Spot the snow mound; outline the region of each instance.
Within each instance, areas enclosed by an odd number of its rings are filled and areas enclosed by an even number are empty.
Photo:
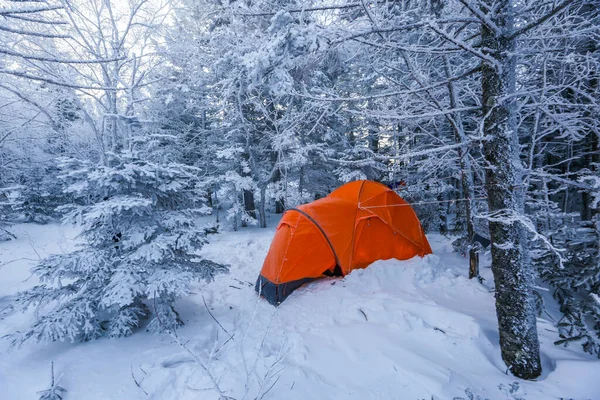
[[[230,274],[218,277],[214,283],[197,287],[196,294],[181,301],[178,306],[186,325],[173,337],[139,332],[128,338],[117,340],[102,340],[78,345],[60,344],[27,347],[17,352],[9,352],[0,346],[0,386],[7,399],[27,399],[47,386],[50,361],[54,361],[57,373],[66,375],[61,382],[71,399],[217,399],[215,381],[224,395],[237,399],[503,399],[598,398],[600,382],[591,378],[600,375],[600,362],[580,352],[576,346],[566,348],[553,346],[557,336],[554,325],[545,319],[537,320],[544,361],[544,375],[536,382],[523,381],[506,374],[499,350],[492,281],[485,256],[483,260],[484,283],[467,279],[468,261],[452,252],[450,239],[437,235],[428,236],[435,254],[405,261],[389,260],[376,262],[364,270],[357,270],[343,278],[323,278],[296,290],[278,309],[257,297],[253,287],[274,231],[252,228],[241,232],[220,234],[202,251],[204,256],[231,265]],[[11,265],[11,276],[0,274],[0,293],[8,293],[14,280],[16,262]],[[12,328],[26,322],[27,317],[6,316]],[[29,250],[26,239],[22,244],[23,258]],[[5,334],[4,323],[0,315],[0,334]]]

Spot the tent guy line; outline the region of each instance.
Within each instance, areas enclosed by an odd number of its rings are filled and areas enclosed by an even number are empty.
[[[362,209],[382,208],[387,207],[402,207],[415,205],[432,204],[451,203],[463,201],[487,200],[487,197],[477,197],[473,198],[469,198],[453,199],[445,200],[433,201],[413,202],[405,204],[386,205],[378,206],[361,206],[359,203],[358,207]],[[245,211],[258,211],[258,209],[251,209]],[[295,208],[290,208],[286,210],[292,210]]]
[[[448,202],[452,203],[462,201],[485,200],[487,200],[487,197],[478,197],[474,198],[467,198],[435,201],[417,202],[402,204],[385,205],[377,206],[361,206],[359,203],[359,208],[364,209],[380,208],[395,207],[410,206],[414,205],[447,203]]]

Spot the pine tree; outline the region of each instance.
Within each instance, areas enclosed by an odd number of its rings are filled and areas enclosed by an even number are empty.
[[[553,296],[559,304],[562,317],[558,322],[559,338],[555,343],[559,345],[568,345],[572,343],[580,343],[584,351],[600,356],[600,228],[598,213],[590,220],[581,219],[579,213],[564,213],[553,201],[547,201],[551,204],[546,206],[541,218],[544,226],[540,230],[550,238],[554,246],[563,251],[559,253],[551,251],[546,248],[539,249],[533,253],[538,269],[539,276],[553,288]],[[589,206],[596,208],[600,199],[599,179],[591,174],[582,176],[581,183],[592,183],[588,193],[593,200]]]
[[[203,202],[205,194],[195,168],[172,162],[150,160],[142,158],[143,153],[125,152],[121,154],[107,154],[107,165],[97,165],[91,162],[70,158],[61,160],[62,179],[66,185],[66,192],[72,196],[76,203],[65,207],[65,221],[79,225],[83,242],[79,249],[71,253],[51,256],[33,268],[33,273],[38,275],[42,284],[18,295],[16,303],[24,308],[36,306],[38,318],[27,330],[12,335],[13,344],[18,345],[26,341],[54,341],[59,340],[84,341],[101,337],[120,337],[132,334],[144,318],[152,316],[148,329],[154,331],[174,328],[183,324],[173,305],[179,297],[190,293],[192,284],[200,280],[210,281],[218,273],[224,272],[228,269],[194,254],[207,240],[208,229],[196,226],[196,217],[211,210]]]
[[[11,186],[7,187],[0,187],[0,241],[5,241],[14,239],[17,237],[10,231],[9,227],[14,220],[14,209],[18,204],[17,197],[18,199],[18,186]]]
[[[542,276],[555,288],[554,296],[560,304],[560,309],[563,315],[558,324],[560,338],[555,344],[566,344],[578,341],[586,352],[600,356],[600,266],[598,250],[598,245],[600,236],[595,221],[581,221],[573,232],[566,244],[568,250],[563,268],[556,268],[557,262],[554,270],[546,270]]]
[[[49,163],[38,168],[31,168],[28,173],[18,192],[17,202],[13,208],[19,219],[25,222],[33,222],[43,224],[47,223],[52,220],[60,218],[60,213],[57,209],[60,205],[68,202],[64,194],[59,180],[57,179],[58,169]]]

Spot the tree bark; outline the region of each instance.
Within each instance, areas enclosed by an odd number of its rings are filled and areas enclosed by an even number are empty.
[[[280,198],[281,199],[276,200],[275,205],[275,213],[278,214],[282,214],[285,210],[284,200]]]
[[[259,205],[260,207],[259,214],[260,222],[259,220],[260,226],[261,228],[265,228],[267,227],[266,218],[265,203],[266,205],[266,184],[264,184],[260,186],[260,199]]]
[[[469,250],[469,279],[480,276],[479,275],[479,254],[475,246],[472,246]]]
[[[256,210],[255,203],[254,194],[252,190],[244,189],[243,194],[244,212],[249,216],[256,219]],[[253,164],[250,159],[251,158],[250,151],[250,139],[248,134],[246,137],[246,147],[242,157],[248,168],[252,168]],[[244,167],[242,165],[241,172],[241,176],[246,177],[252,176],[250,172],[246,172]],[[241,222],[242,227],[247,227],[247,223],[244,217]]]
[[[590,149],[588,154],[584,158],[584,167],[588,168],[592,171],[596,171],[599,157],[598,153],[599,151],[598,138],[595,132],[591,132],[589,135],[590,139],[589,147]],[[588,191],[581,191],[582,201],[582,207],[581,216],[582,220],[591,221],[598,212],[598,208],[591,207],[592,201],[592,197]]]
[[[255,219],[256,219],[256,212],[255,205],[254,194],[252,190],[243,190],[244,208],[245,211],[247,215]],[[243,218],[242,223],[242,227],[246,227],[247,223]]]
[[[483,142],[484,156],[489,166],[486,170],[486,184],[489,210],[493,217],[488,221],[492,243],[492,264],[496,293],[496,311],[498,320],[502,358],[512,373],[519,378],[534,379],[540,375],[541,369],[534,300],[532,293],[532,276],[524,254],[522,228],[514,217],[522,213],[522,174],[519,157],[520,151],[514,118],[515,108],[514,99],[516,66],[514,53],[516,40],[510,37],[513,32],[513,5],[511,0],[486,0],[489,9],[496,11],[489,16],[498,28],[498,32],[491,30],[486,24],[482,24],[482,48],[495,62],[486,59],[482,65],[482,97],[484,121],[484,134],[488,139]]]
[[[479,256],[473,240],[475,233],[471,202],[475,197],[472,168],[467,150],[459,147],[457,150],[461,172],[460,179],[463,195],[468,198],[464,202],[467,233],[467,237],[469,245],[469,280],[479,276]],[[454,84],[450,79],[452,76],[451,67],[448,58],[444,56],[444,64],[446,77],[449,81],[448,88],[451,108],[456,110],[459,106],[458,97]],[[451,123],[454,133],[456,143],[459,144],[468,142],[464,129],[461,113],[457,111],[453,116]]]
[[[285,199],[282,197],[278,197],[275,201],[275,213],[278,214],[282,214],[285,210]],[[274,172],[272,177],[271,182],[276,183],[280,182],[282,177],[281,171],[278,167]],[[279,162],[278,161],[277,153],[273,152],[272,153],[272,160],[274,164]]]
[[[600,132],[591,128],[588,131],[590,152],[584,158],[585,162],[584,167],[589,169],[598,173],[598,163],[600,162],[599,145],[599,138]],[[600,211],[600,207],[591,207],[592,201],[592,196],[586,191],[582,191],[582,200],[583,206],[582,215],[582,219],[587,220],[593,220]],[[586,86],[589,97],[582,95],[578,102],[589,105],[591,99],[595,98],[600,80],[599,75],[600,71],[596,68],[593,75],[592,73],[593,78],[588,80]],[[581,42],[578,49],[580,54],[593,54],[598,48],[598,40],[593,40],[591,36]],[[578,9],[583,18],[592,14],[594,5],[591,2]],[[598,117],[594,115],[595,111],[589,107],[583,108],[583,117],[587,120],[592,121]]]

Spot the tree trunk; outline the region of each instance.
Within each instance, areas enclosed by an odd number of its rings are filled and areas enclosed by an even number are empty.
[[[242,194],[244,211],[247,215],[251,217],[256,219],[256,209],[255,205],[254,194],[252,190],[244,189]],[[248,177],[252,175],[250,171],[247,171],[245,167],[252,170],[253,164],[251,160],[250,149],[250,139],[249,135],[246,135],[246,146],[245,150],[242,154],[242,158],[246,165],[242,165],[240,173],[242,177]],[[247,227],[247,223],[243,215],[242,217],[241,224],[242,227]]]
[[[267,227],[266,218],[265,208],[266,198],[266,184],[262,184],[260,188],[260,200],[259,204],[260,210],[259,209],[260,226],[261,228],[265,228]]]
[[[279,196],[280,197],[276,198],[275,205],[275,212],[276,214],[280,214],[284,212],[285,210],[285,200],[283,197]],[[274,183],[281,181],[281,172],[278,168],[274,173],[271,181]]]
[[[216,213],[215,211],[216,221],[216,223],[219,223],[219,213],[220,205],[218,199],[218,191],[217,187],[215,187],[214,192],[214,201]]]
[[[600,162],[599,145],[599,138],[600,132],[590,128],[588,134],[590,140],[586,139],[589,143],[590,151],[584,158],[585,163],[583,168],[588,168],[593,171],[598,172],[598,163]],[[600,207],[591,207],[592,201],[592,196],[586,191],[581,191],[583,207],[582,214],[582,219],[587,220],[593,220],[600,210]],[[577,102],[589,105],[591,99],[595,97],[598,90],[599,78],[599,72],[596,68],[595,74],[592,74],[593,78],[587,81],[587,87],[589,96],[582,96]],[[597,50],[598,43],[589,36],[581,45],[579,49],[579,53],[584,54],[592,54]],[[584,107],[583,112],[584,118],[592,122],[598,116],[594,116],[595,111],[590,107]],[[590,15],[592,10],[593,4],[586,4],[580,10],[583,16]]]
[[[479,275],[479,255],[478,251],[476,247],[472,245],[470,249],[469,250],[469,279],[480,276]]]
[[[234,188],[233,192],[235,201],[234,205],[235,209],[235,213],[233,214],[232,225],[234,231],[237,231],[239,227],[239,221],[241,216],[240,213],[241,208],[240,203],[240,195],[238,191]]]
[[[299,172],[299,182],[298,189],[300,197],[301,199],[303,195],[304,186],[304,182],[305,178],[304,179],[305,171],[305,167],[303,166],[301,166]]]
[[[247,215],[255,219],[256,219],[256,213],[254,195],[253,191],[249,190],[243,190],[244,209]],[[242,227],[246,227],[247,226],[247,222],[243,218],[242,220]]]
[[[589,142],[590,152],[583,158],[584,162],[584,168],[588,168],[593,171],[595,169],[593,166],[597,159],[598,147],[598,143],[596,139],[596,134],[592,132],[589,136],[591,137],[590,144]],[[592,220],[595,213],[595,208],[591,207],[592,201],[592,197],[588,191],[583,190],[581,193],[582,202],[581,219],[587,221]]]
[[[532,293],[532,275],[527,264],[522,242],[523,238],[522,229],[514,217],[522,212],[522,177],[519,158],[520,152],[516,127],[514,123],[515,103],[511,95],[515,89],[515,40],[509,37],[513,31],[512,0],[486,0],[489,9],[496,11],[490,15],[499,32],[494,31],[482,24],[482,48],[495,62],[486,59],[482,65],[482,99],[484,120],[484,135],[490,139],[483,142],[484,156],[489,165],[486,171],[486,185],[489,209],[493,216],[489,222],[489,226],[492,243],[492,267],[496,291],[496,311],[498,320],[502,358],[513,374],[519,378],[532,379],[540,375],[541,369],[534,300]]]
[[[437,196],[438,204],[437,210],[439,217],[439,232],[443,235],[447,234],[449,229],[448,224],[448,217],[447,206],[448,202],[447,196],[447,192],[445,192]]]
[[[285,210],[285,206],[284,201],[281,197],[280,199],[276,200],[275,205],[275,213],[278,214],[282,214]]]
[[[461,177],[460,181],[463,194],[467,199],[463,201],[465,209],[465,216],[467,231],[467,237],[469,245],[469,279],[479,276],[479,256],[473,240],[475,232],[472,211],[472,202],[475,197],[472,168],[469,157],[468,150],[459,147],[457,150],[461,172]],[[468,140],[465,133],[461,113],[457,112],[453,114],[452,125],[455,137],[456,144],[466,144]],[[456,91],[454,84],[450,79],[452,76],[451,67],[448,58],[444,56],[444,63],[446,78],[449,79],[448,87],[451,109],[459,109],[459,104]]]

